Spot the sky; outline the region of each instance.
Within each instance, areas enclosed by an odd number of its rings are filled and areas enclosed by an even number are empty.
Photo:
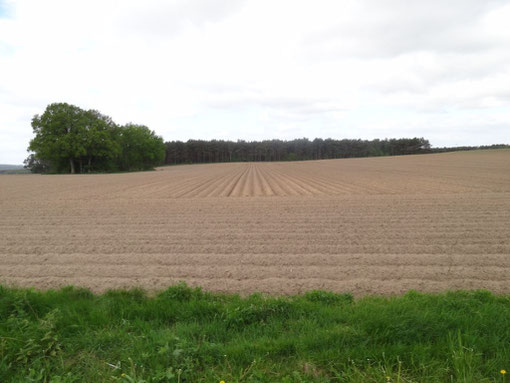
[[[26,149],[32,136],[31,119],[53,102],[66,102],[111,116],[119,125],[130,122],[147,125],[166,140],[209,139],[243,139],[247,140],[309,138],[375,138],[426,137],[434,147],[510,143],[510,0],[143,0],[0,0],[0,163],[20,164],[28,154]]]

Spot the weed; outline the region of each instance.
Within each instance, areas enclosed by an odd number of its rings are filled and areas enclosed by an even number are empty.
[[[141,290],[118,290],[99,295],[70,287],[59,290],[41,292],[0,287],[0,382],[73,383],[77,382],[120,383],[179,383],[198,382],[257,383],[261,382],[314,383],[336,382],[355,383],[381,383],[504,382],[510,358],[510,297],[494,295],[486,291],[425,294],[414,292],[391,298],[371,296],[354,301],[350,295],[313,291],[301,296],[277,298],[256,294],[247,297],[213,294],[180,283],[152,297]]]

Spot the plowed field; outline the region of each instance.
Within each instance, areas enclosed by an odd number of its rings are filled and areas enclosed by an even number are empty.
[[[111,288],[139,286],[149,289],[160,289],[182,280],[210,290],[245,293],[259,291],[275,294],[297,293],[312,289],[326,289],[359,294],[374,293],[391,294],[413,289],[425,291],[484,288],[499,292],[510,292],[510,150],[495,150],[411,156],[277,163],[244,163],[162,167],[154,172],[100,175],[0,175],[0,284],[49,288],[71,284],[90,287],[96,292]]]

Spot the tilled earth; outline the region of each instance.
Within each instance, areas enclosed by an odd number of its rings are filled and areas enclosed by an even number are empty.
[[[314,289],[324,289],[361,295],[369,293],[394,294],[413,289],[424,291],[485,288],[497,292],[510,292],[510,150],[495,150],[410,156],[279,163],[241,163],[163,167],[154,172],[100,175],[0,175],[0,283],[41,288],[54,288],[70,284],[89,287],[94,291],[137,286],[156,291],[181,281],[215,291],[247,293],[258,291],[274,294],[292,294]]]

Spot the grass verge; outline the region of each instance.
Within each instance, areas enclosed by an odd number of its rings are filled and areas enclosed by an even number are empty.
[[[214,294],[179,284],[149,298],[142,290],[112,291],[96,296],[88,290],[70,287],[55,291],[39,291],[0,287],[0,382],[118,382],[122,383],[189,382],[352,382],[478,382],[504,382],[506,377],[502,370],[510,369],[510,296],[498,296],[486,291],[464,291],[429,294],[412,292],[396,297],[366,297],[355,300],[349,295],[315,291],[299,296],[277,298],[256,294],[243,298],[237,295]]]

